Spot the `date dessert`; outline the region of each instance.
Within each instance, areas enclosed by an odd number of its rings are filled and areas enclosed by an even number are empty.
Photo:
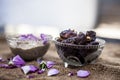
[[[79,45],[99,45],[99,42],[95,41],[96,39],[96,32],[92,31],[87,31],[85,35],[83,32],[79,32],[79,34],[76,34],[78,33],[73,30],[68,29],[70,30],[65,30],[60,33],[60,38],[56,40],[63,43],[69,43]]]
[[[105,43],[104,40],[100,39],[96,39],[96,32],[92,31],[86,31],[86,33],[81,32],[77,33],[76,31],[69,29],[70,30],[65,30],[60,33],[60,37],[56,38],[55,43],[55,45],[57,49],[57,51],[59,55],[62,59],[63,61],[68,63],[69,65],[73,65],[77,66],[84,65],[90,63],[91,63],[97,59],[101,52],[103,48],[103,43]]]

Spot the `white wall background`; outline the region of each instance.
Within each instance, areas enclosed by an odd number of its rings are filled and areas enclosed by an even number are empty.
[[[21,29],[20,27],[24,25],[20,25],[18,24],[28,24],[31,25],[36,26],[36,30],[35,27],[33,27],[29,28],[28,25],[27,26],[27,31],[29,32],[34,31],[35,33],[37,29],[39,31],[37,32],[43,31],[44,33],[44,30],[48,29],[47,33],[48,32],[49,33],[53,32],[54,34],[58,31],[63,29],[73,28],[77,30],[81,30],[90,29],[94,26],[96,20],[97,8],[97,0],[0,0],[0,8],[1,6],[0,13],[1,11],[0,15],[3,15],[1,16],[0,17],[2,19],[0,19],[2,23],[7,24],[8,27],[10,25],[11,28],[6,27],[6,31],[9,32],[13,30],[14,31],[19,32],[21,33],[20,29]],[[24,26],[22,32],[25,32],[26,30],[24,29],[25,25]],[[38,25],[40,27],[37,27]],[[55,31],[56,29],[57,31]]]

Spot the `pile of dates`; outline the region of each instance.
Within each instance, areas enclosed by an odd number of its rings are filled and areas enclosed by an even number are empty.
[[[99,45],[99,42],[96,41],[96,32],[92,31],[86,31],[86,33],[81,32],[77,33],[76,31],[69,29],[70,30],[65,30],[60,33],[60,38],[59,38],[56,40],[63,43],[67,43],[79,45]]]

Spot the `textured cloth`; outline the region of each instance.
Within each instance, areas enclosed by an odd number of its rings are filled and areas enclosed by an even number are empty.
[[[32,80],[120,80],[120,44],[117,44],[107,43],[102,53],[96,62],[96,63],[88,65],[82,67],[70,68],[65,68],[62,61],[57,54],[54,44],[52,42],[52,44],[49,50],[46,55],[45,55],[43,59],[46,61],[51,60],[51,61],[55,61],[56,63],[56,65],[52,68],[55,68],[59,70],[60,72],[59,74],[55,76],[49,77],[47,75],[48,70],[46,71],[42,74],[33,73],[29,75],[33,75],[36,77],[31,79]],[[0,80],[27,80],[25,73],[24,75],[20,68],[10,69],[8,69],[0,68]],[[81,69],[88,70],[91,72],[91,73],[89,77],[85,78],[79,78],[75,75],[70,77],[68,77],[68,73],[72,71],[72,72],[76,72]],[[14,55],[10,53],[10,51],[6,43],[2,42],[0,42],[0,56],[2,56],[4,58],[8,58]],[[37,66],[38,66],[37,62],[35,61],[30,61],[32,62],[27,62],[27,64],[33,64]]]

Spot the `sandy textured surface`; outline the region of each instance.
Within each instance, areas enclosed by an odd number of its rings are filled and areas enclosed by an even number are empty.
[[[36,77],[30,80],[120,80],[120,44],[107,43],[103,51],[101,56],[99,58],[95,64],[91,64],[83,67],[73,68],[75,69],[68,68],[64,68],[62,61],[58,56],[55,49],[54,45],[52,44],[49,50],[45,56],[44,55],[44,60],[51,60],[56,62],[57,64],[53,67],[55,68],[61,71],[60,72],[57,76],[49,77],[47,77],[47,73],[48,69],[45,73],[37,75],[39,74],[35,73],[29,75],[33,75]],[[12,69],[6,69],[0,68],[0,80],[27,80],[26,75],[24,75],[20,68]],[[91,74],[89,77],[85,78],[79,78],[75,75],[76,76],[69,77],[67,76],[68,72],[72,71],[75,72],[79,70],[82,69],[88,70],[92,73]],[[2,58],[7,58],[13,56],[10,51],[6,43],[2,42],[0,42],[0,56],[4,57]],[[33,64],[37,66],[38,66],[36,61],[30,61],[32,62],[27,62],[27,64]]]

